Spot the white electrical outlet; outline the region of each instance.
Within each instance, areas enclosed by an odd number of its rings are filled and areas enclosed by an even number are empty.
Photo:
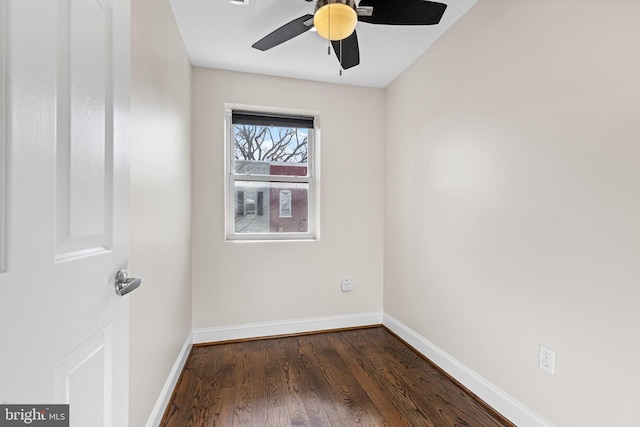
[[[539,347],[539,360],[538,364],[539,368],[547,372],[552,375],[555,375],[555,351],[545,346],[541,345]]]
[[[341,290],[344,292],[350,292],[352,289],[352,283],[351,279],[347,279],[342,279],[341,284]]]

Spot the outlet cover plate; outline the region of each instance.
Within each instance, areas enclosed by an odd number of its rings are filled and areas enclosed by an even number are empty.
[[[552,375],[555,375],[555,351],[543,345],[539,345],[539,356],[538,367],[544,371]]]
[[[352,289],[352,283],[351,279],[345,278],[347,279],[342,279],[341,284],[341,290],[344,292],[350,292]]]

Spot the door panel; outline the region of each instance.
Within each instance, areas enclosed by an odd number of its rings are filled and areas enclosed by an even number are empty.
[[[6,222],[6,233],[0,232],[0,257],[6,259],[0,281],[0,403],[29,404],[70,403],[71,426],[127,426],[128,420],[128,297],[117,297],[114,291],[115,272],[126,267],[127,255],[128,180],[129,0],[2,0],[1,13],[3,91],[0,163],[5,191],[0,191],[0,220]]]
[[[74,402],[73,420],[76,425],[95,425],[95,420],[103,419],[111,412],[111,400],[109,395],[105,393],[111,384],[104,384],[104,374],[112,368],[110,359],[106,356],[111,353],[111,328],[106,328],[76,349],[55,367],[55,392],[56,400],[60,402]]]
[[[112,77],[111,67],[112,55],[110,44],[112,29],[111,9],[110,4],[94,0],[60,0],[58,34],[58,45],[62,47],[58,55],[57,106],[57,181],[56,193],[57,199],[57,259],[64,260],[77,256],[100,252],[111,247],[109,231],[111,227],[111,173],[113,134],[110,130],[113,122]]]

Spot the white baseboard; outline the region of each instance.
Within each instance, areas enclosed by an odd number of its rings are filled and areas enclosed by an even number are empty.
[[[442,369],[501,414],[519,427],[554,427],[554,425],[534,412],[464,365],[399,321],[385,313],[383,320],[383,325],[393,332]]]
[[[271,322],[236,325],[220,327],[193,329],[193,343],[200,343],[215,342],[262,337],[292,334],[344,328],[348,328],[382,324],[383,316],[382,312],[362,313],[358,314],[299,319]]]
[[[193,333],[190,332],[173,366],[149,417],[146,424],[146,427],[155,427],[159,426],[176,384],[183,369],[191,349],[193,342]]]

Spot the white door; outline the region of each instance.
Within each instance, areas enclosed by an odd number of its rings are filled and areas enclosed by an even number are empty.
[[[70,403],[71,427],[128,426],[128,296],[120,297],[113,291],[116,271],[126,267],[128,236],[127,225],[128,183],[129,15],[129,0],[0,0],[2,79],[0,174],[0,403],[32,405]]]

